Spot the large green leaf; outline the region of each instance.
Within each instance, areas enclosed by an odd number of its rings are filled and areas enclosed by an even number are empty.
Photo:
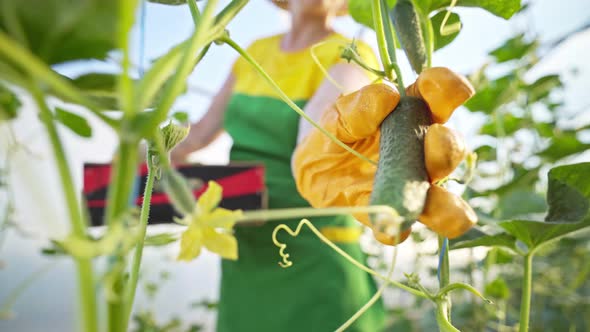
[[[510,234],[504,233],[492,234],[488,234],[482,233],[480,237],[472,239],[458,241],[451,244],[451,249],[458,249],[478,247],[482,246],[491,247],[502,247],[510,249],[515,251],[516,245],[515,246],[516,238]]]
[[[452,248],[455,249],[482,246],[500,246],[512,249],[516,248],[519,242],[531,249],[535,248],[542,244],[583,229],[590,227],[590,176],[590,163],[580,163],[553,168],[549,173],[549,185],[547,197],[547,202],[549,206],[549,212],[546,218],[549,222],[529,220],[516,220],[504,221],[497,224],[506,232],[493,235],[484,234],[477,238],[453,243]]]
[[[460,31],[461,27],[461,23],[459,15],[455,13],[451,13],[447,21],[444,26],[442,26],[443,20],[447,13],[446,11],[441,11],[434,15],[431,19],[432,24],[434,32],[434,50],[440,49],[451,43],[458,35]],[[445,30],[451,27],[454,27],[453,32],[449,33]]]
[[[549,179],[547,198],[549,209],[546,220],[551,221],[557,221],[561,220],[570,221],[578,221],[590,217],[590,163],[581,163],[579,164],[562,166],[551,169],[548,175]]]
[[[0,0],[0,30],[30,50],[48,64],[56,64],[74,60],[91,59],[104,59],[109,51],[115,48],[117,35],[118,21],[118,0]]]
[[[531,214],[542,213],[547,210],[547,205],[543,196],[527,188],[519,187],[501,196],[498,202],[499,213],[498,218],[502,220],[508,220],[506,219],[516,218]]]
[[[456,4],[457,7],[475,7],[483,9],[497,16],[507,19],[511,17],[521,9],[521,0],[458,0]],[[413,0],[424,12],[429,13],[436,10],[449,7],[452,1],[450,0]]]

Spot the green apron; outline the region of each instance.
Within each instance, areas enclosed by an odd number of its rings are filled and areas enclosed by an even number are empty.
[[[261,226],[241,226],[235,228],[240,258],[236,261],[223,260],[220,296],[218,311],[217,332],[335,331],[370,299],[376,291],[376,285],[371,276],[354,266],[322,242],[305,226],[298,237],[293,238],[281,230],[277,239],[284,244],[294,266],[283,268],[277,264],[281,259],[278,248],[272,242],[272,230],[281,222],[295,229],[300,219],[267,222]],[[268,205],[269,209],[305,207],[310,205],[298,194],[290,168],[291,156],[295,147],[300,117],[275,95],[248,65],[239,59],[233,69],[236,83],[225,114],[225,128],[234,141],[230,156],[231,161],[262,162],[265,166],[265,183],[268,193]],[[282,53],[278,46],[280,35],[256,41],[247,51],[277,80],[283,90],[302,108],[324,78],[311,59],[308,52]],[[384,320],[383,303],[379,300],[347,331],[381,331]],[[350,216],[308,218],[320,230],[329,228],[333,230],[358,234],[359,223]],[[365,263],[366,259],[356,239],[336,243],[358,261]],[[318,51],[320,60],[325,66],[339,62],[338,46]],[[343,40],[339,34],[330,38]]]

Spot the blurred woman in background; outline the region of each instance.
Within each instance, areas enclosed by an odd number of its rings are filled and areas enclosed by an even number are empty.
[[[371,276],[355,267],[324,244],[310,231],[305,229],[294,239],[283,233],[278,240],[289,244],[288,251],[294,259],[294,265],[286,270],[276,265],[279,260],[278,249],[272,242],[272,233],[276,223],[269,222],[260,226],[251,227],[237,226],[235,232],[239,248],[239,259],[235,261],[223,260],[217,328],[219,332],[255,331],[259,332],[296,331],[333,331],[346,321],[369,300],[377,289]],[[244,59],[239,58],[203,118],[192,126],[189,136],[171,154],[173,162],[183,162],[187,155],[208,145],[225,129],[234,141],[230,154],[230,162],[260,162],[265,164],[269,209],[309,207],[308,202],[298,193],[291,169],[291,157],[298,143],[310,130],[311,126],[281,100],[273,90]],[[341,46],[351,41],[332,30],[331,21],[335,16],[347,14],[346,0],[299,0],[283,1],[275,0],[275,4],[289,12],[292,22],[288,32],[254,41],[247,50],[289,97],[317,122],[321,115],[341,94],[354,91],[370,83],[371,78],[357,66],[347,63],[340,58]],[[333,241],[358,261],[365,262],[366,258],[358,242],[362,230],[352,216],[310,218],[326,237]],[[374,304],[348,331],[379,331],[383,329],[384,313],[382,302]],[[326,79],[319,66],[313,61],[310,50],[313,45],[326,41],[315,52],[320,62],[340,86],[336,87]],[[378,68],[375,56],[367,45],[360,43],[358,47],[361,56],[368,65]],[[300,219],[280,220],[294,229]]]

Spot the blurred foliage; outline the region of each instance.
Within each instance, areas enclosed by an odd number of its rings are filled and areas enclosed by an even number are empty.
[[[465,195],[476,208],[481,220],[480,225],[462,237],[451,242],[452,248],[469,253],[469,259],[454,261],[451,252],[452,280],[466,282],[483,291],[495,304],[487,305],[470,294],[458,292],[453,294],[452,323],[462,331],[497,331],[506,332],[518,330],[523,274],[523,256],[532,251],[536,252],[533,264],[533,293],[529,331],[590,331],[590,244],[588,240],[590,221],[590,163],[574,163],[587,158],[581,156],[590,149],[590,143],[580,139],[580,133],[590,128],[590,124],[571,121],[580,117],[582,110],[577,114],[565,108],[563,97],[565,86],[561,76],[556,73],[534,76],[540,61],[540,41],[519,33],[488,53],[489,61],[469,76],[478,93],[464,106],[483,119],[475,149],[479,163],[474,181],[468,184]],[[417,299],[411,299],[411,304],[390,307],[390,331],[433,331],[437,329],[431,304]],[[478,259],[474,258],[475,247],[487,247],[485,257]],[[436,278],[436,269],[430,269],[431,277]],[[437,253],[429,253],[434,258]]]

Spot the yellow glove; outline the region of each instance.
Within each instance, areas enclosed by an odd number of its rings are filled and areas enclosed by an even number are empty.
[[[315,208],[341,206],[365,206],[369,204],[369,199],[377,166],[360,159],[333,142],[315,127],[300,143],[294,152],[293,163],[295,177],[298,190],[309,203]],[[328,109],[322,115],[319,124],[353,149],[374,161],[378,161],[379,145],[379,126],[384,119],[397,105],[400,99],[399,93],[393,88],[384,84],[371,84],[355,92],[341,97]],[[360,221],[367,225],[371,225],[366,214],[354,215]]]
[[[360,159],[334,143],[315,127],[298,145],[293,155],[293,171],[299,193],[315,208],[342,206],[368,206],[377,166]],[[394,110],[400,99],[399,93],[393,88],[384,84],[372,84],[348,95],[342,96],[329,108],[323,114],[319,124],[349,146],[373,161],[378,161],[379,148],[380,124],[388,114]],[[435,123],[445,123],[454,110],[473,95],[474,90],[466,79],[446,68],[439,67],[427,69],[421,73],[416,82],[407,88],[408,95],[424,99],[430,109]],[[365,213],[354,215],[361,222],[370,227],[369,216]],[[410,232],[404,232],[402,239],[408,236]]]

